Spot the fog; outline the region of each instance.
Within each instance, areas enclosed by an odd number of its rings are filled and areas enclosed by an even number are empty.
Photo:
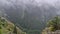
[[[0,13],[1,17],[2,15],[9,20],[18,26],[22,26],[24,29],[30,30],[30,27],[33,31],[33,29],[37,30],[41,30],[40,31],[44,28],[45,28],[46,24],[46,22],[57,15],[60,15],[60,0],[0,0]],[[20,25],[18,25],[18,24],[19,24]],[[39,31],[39,33],[40,33],[40,32]]]
[[[21,6],[23,10],[28,7],[25,5],[31,5],[35,7],[38,6],[39,7],[45,4],[45,5],[48,4],[54,7],[59,11],[60,1],[58,0],[0,0],[0,7],[1,9],[0,10],[5,9],[3,8],[8,9],[11,7],[13,7],[13,9],[20,8]],[[48,8],[50,7],[45,7]]]

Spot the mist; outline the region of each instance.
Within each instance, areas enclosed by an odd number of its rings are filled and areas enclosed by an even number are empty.
[[[46,26],[46,22],[51,19],[57,15],[60,15],[60,0],[0,0],[0,15],[1,15],[7,19],[8,20],[12,22],[18,26],[19,28],[20,26],[24,29],[27,29],[29,32],[30,28],[32,30],[39,30],[41,33],[42,29],[44,29]]]

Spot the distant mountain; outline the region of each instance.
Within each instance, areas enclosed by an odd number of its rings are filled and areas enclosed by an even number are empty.
[[[6,9],[5,10],[6,15],[7,14],[6,18],[14,23],[18,26],[22,26],[23,28],[24,29],[31,30],[29,29],[34,30],[40,30],[41,31],[44,27],[45,29],[46,23],[47,21],[57,15],[56,11],[58,10],[55,8],[55,7],[48,4],[44,4],[40,7],[31,5],[26,5],[26,8],[23,10],[22,6],[21,8],[17,8],[15,9],[11,7],[12,8]]]
[[[26,5],[26,8],[24,10],[21,8],[17,8],[15,9],[12,7],[8,9],[5,9],[5,13],[8,15],[6,17],[10,20],[14,22],[16,22],[21,23],[20,19],[21,20],[25,18],[25,20],[27,19],[31,22],[27,24],[29,24],[33,22],[30,20],[35,20],[35,19],[39,21],[40,21],[41,24],[43,22],[44,24],[45,20],[46,20],[46,21],[55,16],[56,16],[57,12],[56,14],[57,9],[55,7],[48,4],[44,4],[40,7],[36,6],[35,7],[32,5]],[[32,26],[34,27],[33,24]],[[39,26],[41,27],[40,24]],[[34,22],[34,24],[35,24],[35,23]],[[38,24],[37,23],[37,25],[38,25]],[[35,27],[36,27],[36,26],[35,25]],[[40,29],[40,28],[39,27],[39,29]]]
[[[20,26],[24,28],[23,29],[26,29],[27,31],[32,30],[40,30],[41,31],[44,27],[45,29],[46,23],[46,22],[52,18],[60,13],[59,7],[54,4],[52,4],[44,2],[38,3],[38,1],[36,0],[31,1],[33,0],[25,0],[27,1],[23,0],[5,0],[4,2],[1,0],[0,1],[2,3],[0,7],[1,8],[0,11],[3,12],[5,18],[10,21],[14,23],[15,24],[20,27]],[[25,31],[26,30],[24,30],[24,31]]]

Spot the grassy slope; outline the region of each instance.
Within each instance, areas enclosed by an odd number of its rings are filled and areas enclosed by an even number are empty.
[[[0,29],[0,34],[2,33],[3,34],[11,34],[9,33],[14,34],[13,31],[14,31],[14,27],[15,25],[11,22],[7,20],[6,19],[7,23],[7,26],[6,27],[2,27],[2,29]],[[22,30],[17,27],[16,26],[17,32],[17,34],[26,34],[26,33],[22,31]]]

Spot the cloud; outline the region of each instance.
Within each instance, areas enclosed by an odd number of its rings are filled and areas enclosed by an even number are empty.
[[[7,4],[8,5],[12,5],[13,3],[17,5],[22,4],[22,3],[25,4],[30,4],[30,3],[34,5],[35,3],[35,5],[38,4],[48,3],[49,4],[53,4],[58,1],[60,0],[0,0],[0,5],[3,4],[3,5]]]
[[[15,8],[15,6],[20,7],[20,6],[31,5],[29,4],[36,6],[41,6],[43,4],[47,4],[54,5],[55,7],[55,3],[58,1],[60,2],[59,0],[4,0],[0,0],[0,7],[7,7],[5,8],[9,7],[8,8],[12,7]]]

